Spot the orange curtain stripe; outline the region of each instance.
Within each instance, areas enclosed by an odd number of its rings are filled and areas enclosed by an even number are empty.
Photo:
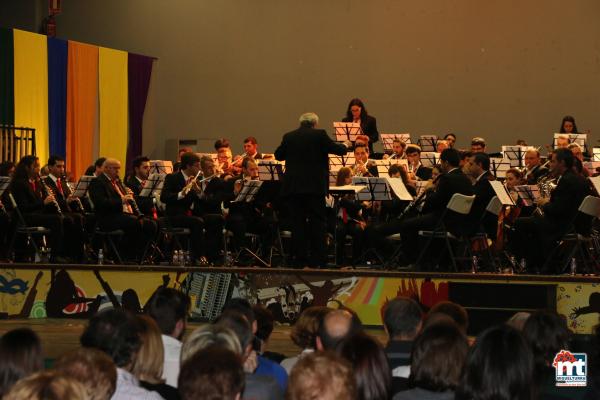
[[[98,123],[98,47],[77,42],[69,41],[68,48],[67,106],[67,124],[66,145],[67,167],[74,174],[74,178],[77,179],[84,174],[86,168],[94,162],[94,140],[97,135]]]

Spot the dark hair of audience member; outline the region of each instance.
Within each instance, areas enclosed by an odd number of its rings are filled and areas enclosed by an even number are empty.
[[[102,351],[90,348],[79,348],[60,357],[53,366],[54,370],[73,378],[83,385],[89,397],[89,400],[110,400],[116,389],[117,374],[115,365],[111,358]]]
[[[411,373],[409,377],[409,386],[422,388],[433,392],[454,391],[459,383],[469,348],[467,337],[454,322],[446,323],[440,322],[425,329],[416,339],[413,345],[411,357]]]
[[[253,338],[252,328],[246,317],[240,313],[232,310],[228,310],[220,315],[214,324],[230,329],[235,334],[241,346],[242,354],[245,354],[248,347],[252,342]]]
[[[249,324],[252,325],[256,319],[255,318],[254,312],[251,305],[248,300],[241,298],[233,298],[227,301],[222,310],[223,313],[230,311],[236,312],[241,314],[245,316]]]
[[[417,334],[422,320],[423,314],[421,308],[417,302],[407,297],[400,296],[393,299],[386,304],[383,310],[383,322],[388,334],[390,338],[414,338]]]
[[[377,340],[366,334],[361,332],[346,338],[336,347],[336,352],[350,362],[353,367],[353,371],[357,387],[358,400],[384,400],[389,398],[391,393],[391,386],[392,378],[389,364],[387,358],[383,349]]]
[[[340,399],[349,400],[353,400],[357,399],[356,384],[350,363],[346,360],[333,352],[326,351],[311,353],[301,358],[294,367],[291,372],[286,393],[285,400],[336,400]]]
[[[178,380],[178,390],[183,400],[214,400],[218,399],[233,400],[244,391],[245,377],[242,361],[239,355],[230,350],[214,345],[199,351],[184,363],[181,368]]]
[[[274,319],[273,315],[270,310],[261,305],[253,305],[253,310],[257,323],[257,330],[255,336],[259,339],[264,342],[268,341],[273,331],[274,327]]]
[[[323,317],[331,310],[327,307],[319,306],[315,306],[304,309],[292,327],[290,335],[292,342],[302,349],[312,349],[316,348],[316,339]]]
[[[80,341],[83,347],[96,348],[108,354],[113,360],[116,366],[127,369],[131,366],[133,359],[141,344],[141,340],[139,336],[139,324],[135,316],[129,312],[118,309],[109,309],[100,312],[91,318],[80,339]]]
[[[55,371],[50,370],[36,373],[17,382],[7,394],[3,398],[3,400],[88,400],[89,398],[83,385],[73,377],[67,376]]]
[[[448,301],[444,301],[436,304],[430,309],[427,315],[426,319],[432,315],[436,313],[441,313],[449,316],[458,326],[462,331],[462,332],[466,334],[468,327],[469,320],[468,319],[468,314],[465,308],[458,304],[453,302]]]
[[[30,329],[26,328],[20,328],[9,331],[0,338],[0,398],[19,380],[40,370],[43,368],[43,360],[41,344],[38,335]]]
[[[523,326],[522,334],[530,347],[534,357],[535,373],[538,383],[544,378],[556,354],[561,350],[568,348],[568,341],[570,337],[570,333],[565,320],[555,313],[546,311],[538,311],[531,314]]]
[[[460,384],[456,391],[456,400],[533,400],[533,356],[525,340],[519,332],[510,326],[504,324],[488,329],[478,336],[475,343],[471,348],[469,352]]]
[[[175,330],[177,322],[181,320],[186,321],[190,306],[190,298],[182,292],[172,288],[160,287],[154,293],[146,306],[146,313],[155,320],[162,333],[166,335],[171,335]]]

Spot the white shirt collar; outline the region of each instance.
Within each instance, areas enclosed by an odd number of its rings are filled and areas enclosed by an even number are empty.
[[[59,178],[55,177],[52,173],[49,173],[48,175],[53,181],[54,182],[56,183],[58,179]]]
[[[483,176],[487,174],[488,171],[484,171],[483,173],[479,175],[476,179],[476,182],[478,182]]]

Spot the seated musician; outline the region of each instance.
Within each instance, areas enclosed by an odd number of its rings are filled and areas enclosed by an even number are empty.
[[[148,179],[150,174],[150,159],[145,156],[139,156],[132,161],[133,173],[127,177],[126,182],[127,187],[133,192],[134,198],[143,215],[156,219],[157,215],[157,210],[155,206],[155,200],[152,194],[148,196],[140,196],[140,194],[144,185]]]
[[[526,258],[529,271],[540,271],[544,266],[544,260],[556,244],[557,240],[568,230],[577,213],[578,209],[584,197],[590,193],[589,186],[584,178],[574,173],[573,168],[575,159],[572,152],[564,147],[553,151],[550,166],[551,173],[558,178],[556,187],[551,191],[550,197],[541,197],[536,200],[536,204],[543,215],[537,214],[530,217],[519,218],[515,221],[514,230],[511,236],[510,245],[515,255],[519,258]],[[545,273],[557,271],[544,270]],[[578,229],[584,228],[576,224]]]
[[[217,151],[217,162],[216,169],[219,174],[219,177],[227,181],[232,179],[236,176],[240,174],[242,170],[241,165],[241,159],[237,160],[234,163],[231,148],[227,146],[221,146]]]
[[[574,142],[568,145],[568,149],[573,153],[575,160],[575,167],[580,170],[580,174],[586,178],[592,175],[590,172],[583,164],[584,160],[584,155],[580,145]]]
[[[64,232],[64,216],[57,214],[56,201],[53,195],[49,193],[45,193],[39,179],[40,163],[37,157],[29,155],[22,157],[16,167],[9,189],[18,207],[24,218],[25,222],[28,226],[42,226],[51,230],[51,234],[46,238],[51,249],[51,262],[67,262],[66,258],[69,253],[65,245],[66,243]]]
[[[97,177],[103,173],[103,166],[106,159],[105,157],[99,157],[94,163],[94,164],[88,167],[85,172],[84,175],[91,176],[95,176]]]
[[[447,149],[442,152],[440,159],[440,166],[444,173],[439,177],[434,191],[428,194],[425,200],[421,215],[406,219],[398,219],[367,229],[367,238],[370,246],[379,250],[382,254],[386,254],[391,250],[390,245],[384,238],[393,234],[400,233],[405,262],[410,264],[415,262],[419,253],[419,230],[429,230],[434,228],[438,223],[451,197],[456,193],[471,195],[473,190],[471,183],[458,166],[460,162],[460,153],[454,149]],[[457,233],[464,222],[464,218],[452,215],[448,215],[446,219],[446,227],[450,232]],[[432,249],[432,254],[443,250],[443,248]]]
[[[243,247],[249,247],[245,235],[248,232],[260,235],[260,239],[261,251],[263,255],[267,254],[273,242],[274,225],[275,223],[270,203],[266,203],[260,199],[256,198],[254,202],[230,202],[226,226],[233,234],[233,246],[236,251]],[[244,182],[252,180],[259,180],[259,175],[257,163],[254,159],[247,157],[242,161],[243,174],[236,179],[233,193],[236,197],[241,190]]]
[[[480,137],[473,137],[471,141],[471,153],[486,153],[486,143],[484,138]]]
[[[89,193],[97,219],[97,227],[103,231],[124,230],[124,235],[122,245],[122,256],[128,261],[140,261],[144,251],[151,241],[155,239],[157,232],[157,225],[153,220],[141,218],[134,197],[121,181],[119,175],[121,164],[117,159],[107,158],[103,166],[103,173],[90,182]]]
[[[406,207],[409,202],[401,200],[395,197],[391,200],[387,201],[382,201],[381,204],[380,221],[386,221],[399,216]],[[414,185],[414,181],[411,182],[408,177],[408,173],[404,167],[397,164],[389,166],[388,172],[389,178],[401,178],[408,192],[414,197],[415,197],[417,193]]]
[[[253,159],[263,159],[263,154],[259,152],[258,151],[258,145],[257,140],[254,136],[250,136],[246,138],[245,137],[243,146],[244,148],[244,152],[243,157],[249,157]]]
[[[423,180],[423,181],[431,179],[431,168],[426,167],[422,165],[420,157],[421,155],[421,148],[417,145],[409,144],[406,149],[406,157],[408,161],[408,167],[409,179],[410,181]]]
[[[478,232],[482,227],[490,238],[495,238],[497,229],[497,217],[485,211],[491,199],[495,196],[495,192],[489,182],[495,179],[493,175],[489,172],[490,160],[486,153],[472,153],[466,160],[464,168],[463,168],[473,181],[473,192],[476,196],[469,215],[471,225],[467,231],[468,233],[473,234]]]
[[[393,159],[391,160],[405,159],[406,157],[405,151],[407,144],[401,140],[397,138],[395,138],[392,143],[392,153],[388,155],[389,154],[386,154],[382,157],[385,159]]]
[[[567,148],[570,143],[570,139],[568,134],[560,134],[555,140],[555,144],[554,148],[556,149],[563,148]]]
[[[368,147],[362,144],[359,144],[354,146],[355,165],[353,169],[353,176],[374,177],[378,177],[378,173],[377,166],[373,163],[369,161],[369,152]]]
[[[49,172],[48,176],[42,178],[45,184],[58,203],[59,207],[64,218],[64,222],[65,236],[73,238],[74,241],[67,241],[70,252],[70,257],[75,260],[82,261],[83,251],[83,247],[85,236],[85,227],[91,227],[86,222],[85,211],[80,200],[71,194],[71,190],[65,178],[66,167],[64,158],[57,156],[51,156],[48,160],[48,166]]]
[[[437,153],[441,153],[445,149],[450,147],[448,141],[443,139],[441,139],[436,141],[436,151]]]
[[[537,183],[541,177],[545,176],[548,172],[548,168],[542,165],[539,151],[535,149],[527,150],[524,156],[525,165],[525,169],[523,178],[527,184],[532,185]]]
[[[449,133],[445,135],[443,139],[444,140],[448,143],[449,148],[453,148],[455,147],[456,139],[456,135],[453,133]]]
[[[353,194],[344,196],[339,199],[336,229],[337,250],[336,261],[336,265],[356,264],[362,255],[364,243],[364,230],[366,226],[366,222],[362,215],[363,211],[363,206],[360,201],[356,200],[356,195]],[[347,167],[342,167],[338,172],[336,180],[336,186],[352,185],[352,170]],[[352,237],[352,254],[349,261],[345,255],[345,244],[347,235]]]

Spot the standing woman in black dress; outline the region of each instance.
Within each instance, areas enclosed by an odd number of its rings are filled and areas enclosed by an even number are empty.
[[[360,122],[363,133],[368,136],[370,140],[368,145],[370,154],[373,154],[373,144],[379,140],[379,134],[377,128],[375,117],[369,115],[362,101],[362,100],[355,98],[350,101],[347,109],[346,116],[341,122]]]

